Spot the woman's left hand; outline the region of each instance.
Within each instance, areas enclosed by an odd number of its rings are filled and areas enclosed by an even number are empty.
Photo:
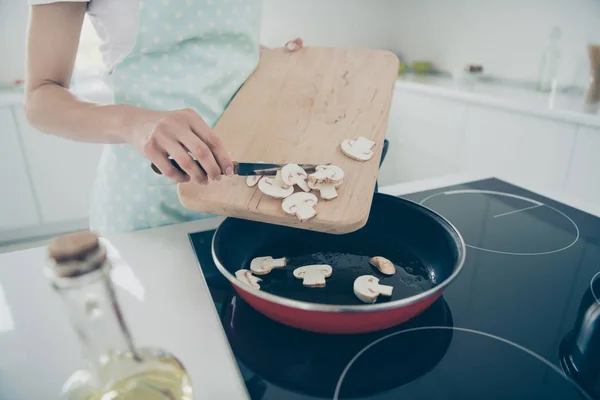
[[[285,47],[288,51],[293,52],[299,50],[304,47],[303,46],[303,41],[301,38],[297,38],[286,42]]]
[[[304,47],[303,46],[303,39],[299,38],[287,41],[283,47],[289,51],[292,52],[299,50]],[[261,45],[260,46],[260,50],[261,54],[264,50],[268,50],[269,48],[265,46]]]

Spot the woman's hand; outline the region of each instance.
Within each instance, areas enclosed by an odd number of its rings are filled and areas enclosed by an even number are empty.
[[[299,38],[296,38],[285,43],[284,48],[286,48],[288,51],[293,52],[303,48],[303,39]],[[268,47],[261,45],[260,46],[260,52],[262,55],[262,52],[269,49]]]
[[[167,112],[151,112],[141,121],[133,126],[130,142],[166,176],[178,182],[187,182],[191,179],[197,183],[206,184],[209,180],[220,180],[222,175],[233,175],[233,164],[220,139],[197,113],[192,108]],[[177,170],[169,161],[170,155],[188,175],[186,175]],[[201,164],[202,170],[197,164],[189,153]]]
[[[176,111],[160,112],[134,129],[131,141],[146,158],[153,162],[164,175],[178,182],[188,182],[190,178],[196,182],[204,184],[211,180],[219,180],[222,175],[233,175],[233,164],[221,141],[196,112],[190,109]],[[303,48],[303,41],[300,37],[286,42],[285,48],[292,52]],[[186,172],[187,176],[176,169],[169,161],[169,155],[176,160],[180,167]],[[196,164],[188,152],[192,153],[196,160],[201,164],[204,171]],[[261,51],[265,49],[262,45]]]
[[[285,47],[288,51],[293,52],[299,50],[304,47],[303,46],[303,41],[301,38],[297,38],[286,42]]]
[[[137,150],[157,166],[164,175],[178,182],[193,180],[204,184],[210,179],[218,179],[224,174],[229,175],[233,173],[233,165],[221,141],[197,113],[189,109],[168,112],[154,111],[123,104],[100,105],[82,100],[68,90],[77,52],[77,47],[86,10],[86,4],[82,2],[58,2],[46,5],[32,6],[28,33],[26,91],[26,110],[28,121],[40,131],[79,141],[97,143],[132,143]],[[168,160],[169,156],[173,157],[187,174],[180,173]],[[195,163],[190,153],[199,161],[204,171]]]

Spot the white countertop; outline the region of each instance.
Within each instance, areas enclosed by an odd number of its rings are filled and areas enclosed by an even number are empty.
[[[469,83],[459,81],[447,76],[405,74],[398,77],[396,84],[396,90],[412,90],[475,104],[481,106],[500,108],[508,111],[527,114],[550,119],[594,127],[600,127],[600,103],[592,104],[586,104],[583,94],[555,93],[546,93],[501,84],[476,81]]]
[[[124,313],[137,346],[154,345],[170,351],[182,361],[192,378],[195,393],[197,399],[234,400],[248,398],[245,387],[226,339],[213,303],[188,238],[188,233],[213,229],[221,222],[222,218],[206,220],[111,236],[106,238],[120,253],[121,262],[115,267],[113,275]],[[80,349],[62,303],[42,273],[45,260],[45,248],[41,247],[0,255],[0,400],[44,400],[52,398],[72,371],[81,366]],[[473,181],[484,177],[464,175],[454,175],[440,178],[394,185],[380,188],[383,193],[398,195]],[[575,199],[529,189],[596,215],[600,216],[600,204],[585,204]]]
[[[24,93],[16,89],[12,90],[4,89],[0,89],[0,108],[22,104],[24,100]]]
[[[465,83],[446,76],[426,75],[419,75],[408,73],[398,77],[396,84],[396,90],[409,90],[421,92],[478,105],[498,108],[513,112],[522,113],[555,120],[600,128],[600,103],[590,105],[585,103],[584,95],[563,93],[543,93],[532,90],[487,82]],[[73,92],[82,97],[103,104],[112,103],[112,91],[99,79],[87,79],[78,84],[73,86]],[[25,94],[16,90],[0,90],[0,107],[23,104]]]

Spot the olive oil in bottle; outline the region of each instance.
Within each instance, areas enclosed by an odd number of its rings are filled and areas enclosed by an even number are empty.
[[[49,261],[45,270],[53,286],[63,300],[79,339],[85,361],[86,368],[73,373],[64,385],[60,399],[76,400],[193,400],[191,381],[183,365],[174,356],[163,350],[155,348],[136,348],[120,309],[110,275],[112,266],[104,245],[95,234],[88,232],[79,232],[55,238],[48,246]]]

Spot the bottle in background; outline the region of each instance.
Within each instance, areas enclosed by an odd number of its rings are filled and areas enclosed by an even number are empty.
[[[95,234],[88,232],[79,232],[55,238],[48,246],[49,261],[46,268],[46,273],[55,289],[62,298],[78,336],[86,363],[86,369],[74,372],[63,387],[61,398],[83,400],[193,400],[191,381],[184,367],[175,357],[160,349],[150,348],[136,348],[121,312],[110,276],[112,266],[104,246]]]
[[[600,102],[600,44],[588,44],[588,50],[590,66],[590,74],[589,85],[587,94],[586,98],[587,102],[592,103],[596,103]]]
[[[556,85],[556,79],[558,70],[558,66],[560,58],[560,47],[561,31],[558,27],[554,27],[551,32],[550,37],[550,42],[548,46],[543,52],[541,60],[538,81],[538,90],[546,92],[552,90]]]

